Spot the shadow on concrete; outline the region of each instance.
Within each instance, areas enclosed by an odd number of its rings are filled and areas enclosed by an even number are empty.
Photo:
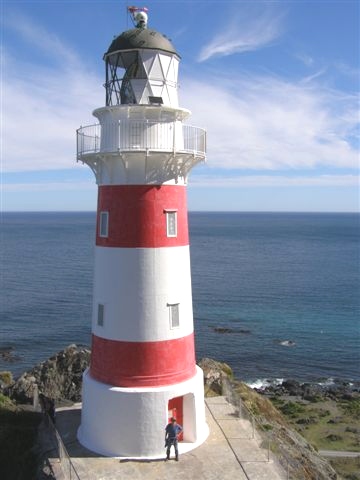
[[[106,458],[105,456],[92,451],[83,446],[77,439],[77,431],[80,425],[81,419],[81,409],[77,408],[62,410],[56,412],[56,421],[55,426],[59,433],[70,457],[93,458]]]
[[[139,459],[130,458],[126,459],[121,459],[120,458],[119,463],[126,463],[130,462],[137,463],[160,463],[158,462],[163,463],[165,462],[165,458],[151,459]]]

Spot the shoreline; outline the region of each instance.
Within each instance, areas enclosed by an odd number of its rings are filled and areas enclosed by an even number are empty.
[[[331,377],[327,379],[309,380],[291,377],[283,378],[275,378],[273,379],[269,378],[263,379],[249,380],[245,378],[240,380],[246,385],[259,393],[265,393],[270,389],[280,387],[284,382],[293,381],[297,382],[301,385],[309,385],[318,387],[324,390],[343,387],[351,389],[351,391],[360,392],[360,380],[350,380],[347,378],[335,378]],[[11,367],[11,363],[0,362],[0,372],[10,372],[15,383],[25,374],[28,373],[38,365],[43,363],[47,360],[45,360],[28,368],[15,373]],[[240,376],[236,374],[236,378],[240,378]]]
[[[257,378],[244,378],[237,374],[236,376],[242,378],[241,381],[251,388],[260,392],[269,388],[275,388],[279,386],[284,382],[291,381],[297,382],[301,385],[316,385],[326,389],[341,386],[345,386],[350,388],[355,391],[360,390],[360,379],[355,379],[344,376],[339,377],[337,376],[304,378],[295,376],[279,377],[273,377],[265,376]],[[0,372],[5,371],[10,372],[15,382],[23,375],[29,372],[39,365],[47,361],[49,357],[34,363],[19,368],[19,364],[23,363],[21,356],[17,351],[15,347],[11,345],[0,346]],[[76,345],[81,348],[90,349],[90,346],[79,342]]]
[[[326,392],[329,388],[330,390],[342,388],[347,388],[353,391],[360,391],[360,381],[341,378],[330,377],[328,378],[321,378],[317,380],[303,380],[292,377],[288,378],[260,379],[253,381],[242,380],[245,384],[259,393],[275,391],[285,383],[290,382],[294,382],[301,387],[310,386],[318,387],[320,391]]]

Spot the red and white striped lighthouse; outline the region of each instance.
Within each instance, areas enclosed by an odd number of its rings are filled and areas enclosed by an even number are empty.
[[[90,368],[84,373],[82,419],[78,434],[80,442],[91,450],[108,456],[153,457],[164,455],[164,429],[169,417],[175,415],[183,427],[183,439],[179,446],[180,453],[194,448],[204,441],[208,433],[205,417],[203,382],[203,373],[195,364],[192,300],[186,194],[187,177],[192,167],[205,159],[205,130],[182,123],[191,113],[179,107],[177,78],[179,57],[170,41],[162,34],[147,28],[147,15],[145,9],[132,8],[136,26],[115,38],[104,56],[106,67],[106,105],[93,111],[100,124],[80,128],[77,133],[77,158],[93,169],[98,187],[98,197],[92,325],[92,351]]]

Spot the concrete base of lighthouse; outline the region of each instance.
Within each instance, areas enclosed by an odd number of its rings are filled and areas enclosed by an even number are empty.
[[[182,399],[182,411],[183,441],[179,442],[179,450],[180,454],[195,448],[205,441],[209,433],[205,417],[203,373],[200,368],[196,366],[196,376],[184,382],[166,387],[146,388],[126,388],[116,387],[98,382],[90,376],[89,370],[85,371],[83,378],[83,400],[81,426],[78,431],[78,438],[81,444],[92,451],[107,456],[139,458],[156,458],[165,456],[164,439],[164,428],[168,422],[168,410],[169,402],[178,398]]]

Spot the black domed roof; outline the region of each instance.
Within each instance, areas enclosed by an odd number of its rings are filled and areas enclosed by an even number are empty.
[[[168,38],[162,34],[154,30],[145,28],[135,28],[124,32],[114,39],[104,57],[104,59],[118,52],[136,49],[153,49],[160,50],[171,53],[177,54],[176,50]]]

